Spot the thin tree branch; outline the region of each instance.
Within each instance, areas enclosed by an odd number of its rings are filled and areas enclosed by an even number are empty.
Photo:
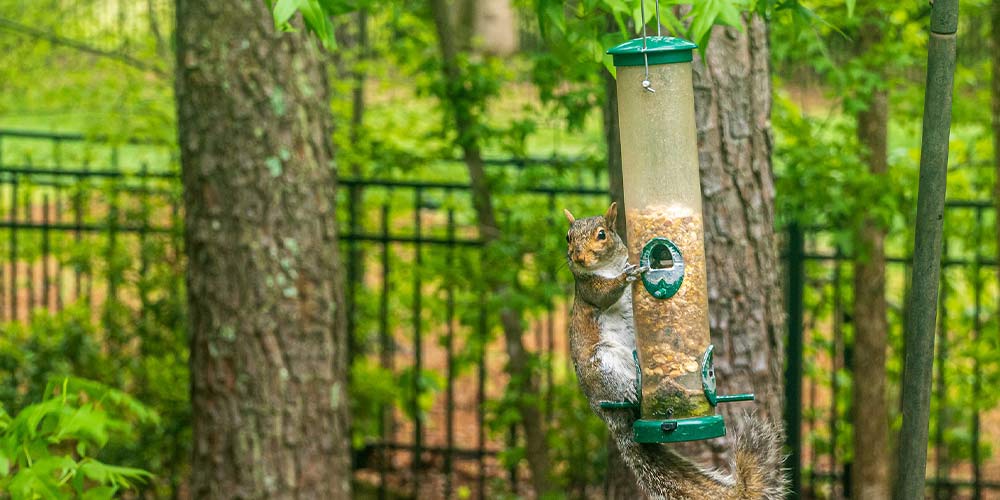
[[[114,60],[127,65],[165,77],[167,74],[163,69],[124,53],[104,50],[79,41],[57,35],[53,33],[31,27],[6,18],[0,18],[0,28],[34,38],[47,41],[55,45],[59,45],[83,52]]]
[[[147,0],[147,8],[149,19],[149,24],[150,30],[154,37],[156,44],[156,51],[158,56],[164,59],[169,57],[168,49],[160,31],[158,18],[153,0]]]

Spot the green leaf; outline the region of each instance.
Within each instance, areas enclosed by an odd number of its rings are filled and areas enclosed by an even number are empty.
[[[334,28],[329,18],[324,9],[318,0],[300,0],[299,8],[307,25],[313,33],[315,33],[320,40],[322,44],[327,50],[331,50],[335,49],[337,45],[334,35]]]
[[[847,16],[848,18],[852,18],[854,12],[856,0],[845,0],[845,2],[847,10]]]
[[[545,19],[552,23],[561,34],[565,34],[566,30],[566,19],[564,9],[562,2],[553,2],[547,4],[545,10]]]
[[[103,487],[92,488],[86,491],[81,497],[82,500],[108,500],[112,499],[117,491],[117,488],[110,486],[101,486]]]
[[[796,21],[803,24],[803,25],[810,26],[817,24],[825,26],[834,31],[846,39],[850,40],[850,37],[839,28],[817,14],[812,10],[798,2],[797,1],[791,9]]]
[[[616,78],[616,69],[613,63],[613,58],[609,55],[605,55],[602,61],[605,68],[612,76]]]
[[[51,470],[42,471],[33,467],[20,470],[9,484],[8,490],[12,498],[21,498],[32,499],[36,498],[55,499],[60,499],[69,498],[69,495],[61,491]]]
[[[715,23],[740,28],[742,31],[742,21],[741,12],[735,3],[725,0],[715,0],[718,4],[718,9]]]
[[[81,473],[89,479],[99,483],[118,487],[131,488],[134,484],[144,482],[153,476],[147,471],[140,469],[105,464],[96,460],[87,459],[80,464],[79,469]]]
[[[322,8],[325,10],[328,16],[337,16],[367,8],[375,3],[371,0],[320,0]]]
[[[50,440],[55,443],[68,439],[77,439],[89,441],[102,448],[108,441],[108,428],[110,420],[105,412],[95,409],[91,403],[82,406],[61,421],[59,427]]]
[[[69,377],[68,392],[82,391],[87,394],[91,399],[103,401],[105,406],[111,406],[125,410],[139,419],[143,423],[159,424],[159,415],[130,395],[122,391],[111,388],[103,384],[89,380],[73,377]]]
[[[302,0],[277,0],[274,5],[272,12],[276,29],[280,29],[288,23],[295,13],[300,7]]]

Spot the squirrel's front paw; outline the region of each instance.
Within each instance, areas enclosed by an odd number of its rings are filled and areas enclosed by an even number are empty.
[[[630,283],[638,279],[638,277],[649,270],[649,266],[642,266],[642,267],[632,264],[627,264],[623,272],[626,277],[626,281]]]

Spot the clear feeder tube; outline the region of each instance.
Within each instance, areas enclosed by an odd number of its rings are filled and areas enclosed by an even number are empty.
[[[648,37],[650,47],[639,54],[642,63],[635,65],[618,65],[629,58],[615,55],[621,141],[624,196],[630,262],[649,266],[651,270],[633,284],[633,306],[642,379],[642,419],[675,419],[713,415],[715,411],[706,398],[702,383],[702,362],[710,343],[702,210],[690,52],[694,45],[682,40],[665,37]],[[673,47],[682,42],[686,45],[688,60],[677,62],[670,58],[678,52]],[[655,51],[664,44],[668,47],[661,54]]]

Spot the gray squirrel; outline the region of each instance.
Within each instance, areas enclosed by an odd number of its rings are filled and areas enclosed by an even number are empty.
[[[569,267],[575,278],[575,297],[569,325],[571,354],[580,386],[592,409],[606,424],[626,464],[635,474],[640,490],[650,498],[673,500],[783,499],[787,489],[787,482],[782,467],[784,456],[782,451],[783,433],[780,426],[750,416],[736,434],[730,475],[701,467],[676,453],[668,445],[636,443],[632,437],[632,427],[635,417],[632,409],[605,409],[600,406],[601,401],[636,401],[635,332],[632,313],[631,284],[647,270],[629,263],[626,247],[614,228],[617,216],[617,205],[613,202],[604,215],[577,219],[567,210],[563,211],[571,225],[567,234]]]

